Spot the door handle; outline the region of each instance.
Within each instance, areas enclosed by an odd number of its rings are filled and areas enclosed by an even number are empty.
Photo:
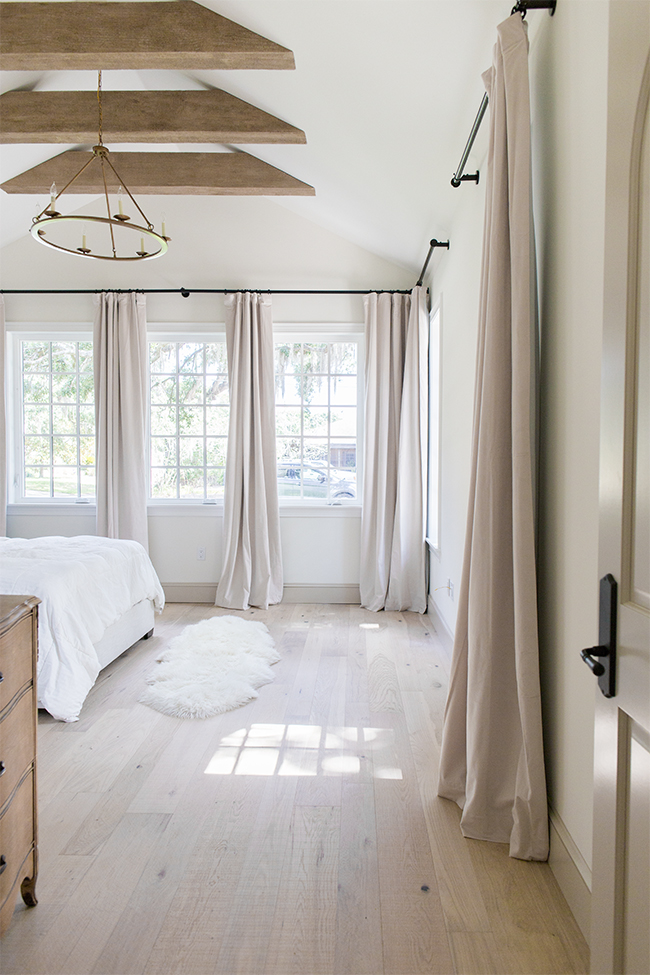
[[[615,696],[616,690],[616,657],[617,635],[617,583],[612,575],[609,573],[600,580],[599,621],[599,645],[581,651],[580,656],[598,679],[599,686],[604,696],[608,698]]]

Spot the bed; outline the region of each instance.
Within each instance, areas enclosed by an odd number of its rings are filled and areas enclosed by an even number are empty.
[[[163,590],[145,549],[138,542],[91,536],[27,538],[5,538],[0,540],[0,593],[33,595],[41,599],[39,622],[38,703],[57,719],[69,722],[77,721],[82,706],[101,669],[153,629],[155,613],[164,607]]]

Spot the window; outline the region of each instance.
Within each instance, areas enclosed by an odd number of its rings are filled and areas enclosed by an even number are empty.
[[[17,370],[20,386],[20,395],[17,451],[19,455],[17,494],[23,499],[92,499],[95,494],[95,428],[93,354],[91,341],[36,340],[22,339],[17,342],[19,364]]]
[[[149,347],[150,391],[150,497],[154,499],[188,499],[212,501],[223,498],[229,414],[229,398],[226,349],[224,341],[150,341]]]
[[[351,338],[345,341],[275,341],[276,439],[279,495],[281,499],[309,499],[338,503],[357,500],[357,450],[359,442],[359,342]]]

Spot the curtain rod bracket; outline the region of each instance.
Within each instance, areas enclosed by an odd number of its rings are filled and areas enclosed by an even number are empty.
[[[465,174],[459,177],[454,176],[451,180],[451,185],[457,189],[461,184],[461,182],[474,181],[478,186],[480,175],[480,171],[477,170],[475,174]]]
[[[423,281],[424,275],[426,271],[434,249],[438,247],[446,248],[448,251],[450,247],[450,241],[440,241],[434,238],[430,242],[429,250],[418,280],[416,286],[421,286]]]
[[[549,9],[549,16],[553,16],[556,10],[557,0],[518,0],[512,9],[511,16],[517,13],[521,13],[522,19],[525,18],[527,10],[534,9]]]

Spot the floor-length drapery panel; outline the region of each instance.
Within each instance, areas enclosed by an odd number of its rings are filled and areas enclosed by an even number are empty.
[[[146,299],[143,294],[104,293],[97,296],[94,326],[94,365],[96,408],[97,466],[97,533],[110,538],[132,539],[139,542],[148,550],[146,460],[145,440],[146,428],[147,387]]]
[[[266,609],[271,604],[281,602],[283,587],[275,443],[275,396],[271,297],[252,293],[237,293],[226,296],[226,330],[230,399],[230,416],[224,498],[224,517],[223,528],[224,550],[223,567],[217,590],[216,605],[234,609],[247,609],[250,605]]]
[[[408,610],[423,613],[426,608],[425,535],[426,450],[428,413],[427,384],[428,320],[425,291],[417,286],[411,294],[372,293],[364,297],[366,334],[364,478],[361,536],[360,592],[362,606],[372,610]]]
[[[7,472],[7,446],[6,423],[5,396],[5,312],[4,297],[0,294],[0,536],[6,535]]]
[[[492,68],[483,75],[489,97],[490,129],[475,401],[473,454],[466,541],[450,685],[443,730],[439,794],[457,802],[462,808],[461,827],[465,836],[509,843],[511,855],[524,859],[546,859],[548,851],[547,807],[542,742],[537,625],[533,476],[535,446],[533,437],[535,337],[531,219],[530,124],[527,33],[520,15],[513,15],[499,26]]]

